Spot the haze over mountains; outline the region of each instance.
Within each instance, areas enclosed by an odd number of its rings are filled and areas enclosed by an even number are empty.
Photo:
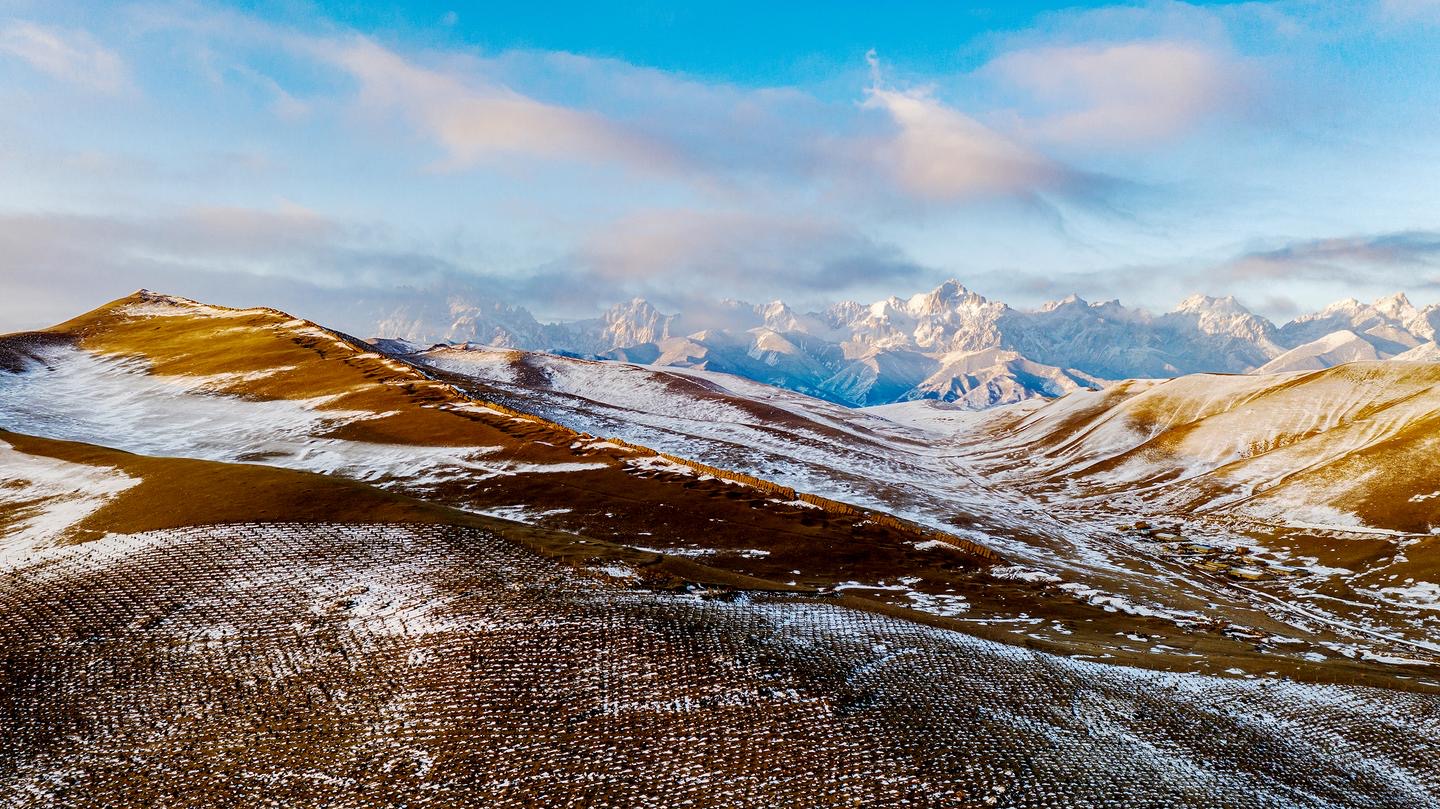
[[[654,365],[726,372],[854,407],[932,398],[978,408],[1068,393],[1122,379],[1173,377],[1191,373],[1268,373],[1321,369],[1356,360],[1427,360],[1439,356],[1440,303],[1417,308],[1401,293],[1368,304],[1348,298],[1279,326],[1230,297],[1189,296],[1170,312],[1158,314],[1112,301],[1091,303],[1074,295],[1027,311],[984,297],[950,279],[929,292],[871,303],[841,302],[817,312],[800,313],[782,301],[756,305],[731,300],[703,313],[664,313],[642,298],[611,307],[600,318],[541,324],[527,309],[499,302],[474,303],[458,298],[394,310],[376,325],[378,335],[419,343],[467,343],[548,351]]]

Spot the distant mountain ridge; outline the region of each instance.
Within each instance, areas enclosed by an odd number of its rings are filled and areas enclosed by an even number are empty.
[[[1247,309],[1232,297],[1192,296],[1160,315],[1112,301],[1090,303],[1075,295],[1026,311],[981,296],[952,279],[927,292],[864,304],[846,300],[817,312],[799,313],[780,300],[759,305],[729,300],[703,313],[663,313],[642,297],[614,306],[595,319],[541,324],[525,308],[498,302],[473,303],[458,297],[431,305],[396,309],[376,325],[378,335],[419,344],[469,343],[729,373],[847,405],[863,406],[918,399],[936,399],[977,409],[1096,387],[1121,379],[1173,377],[1193,373],[1265,373],[1320,369],[1355,360],[1430,360],[1439,355],[1440,303],[1420,308],[1399,293],[1368,304],[1349,298],[1280,326]]]

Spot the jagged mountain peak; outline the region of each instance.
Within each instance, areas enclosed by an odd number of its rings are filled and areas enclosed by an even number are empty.
[[[1406,321],[1421,315],[1422,311],[1434,310],[1435,305],[1428,306],[1423,310],[1414,306],[1404,292],[1397,292],[1390,295],[1379,298],[1371,303],[1366,303],[1354,297],[1343,298],[1332,303],[1317,312],[1299,315],[1291,323],[1303,323],[1341,316],[1351,317],[1358,323],[1360,318],[1371,317],[1380,317],[1395,321]]]
[[[1062,310],[1070,310],[1075,311],[1086,310],[1092,307],[1090,303],[1076,293],[1072,293],[1059,300],[1046,302],[1039,309],[1040,312],[1054,312]]]
[[[1372,305],[1374,309],[1394,319],[1401,320],[1411,318],[1417,314],[1417,310],[1403,291],[1377,299]]]
[[[1251,315],[1251,311],[1240,303],[1232,294],[1221,297],[1215,297],[1203,294],[1194,294],[1181,301],[1173,311],[1177,313],[1204,314]]]
[[[1248,309],[1234,295],[1193,294],[1160,316],[1113,300],[1093,304],[1075,293],[1034,309],[1016,309],[978,294],[953,278],[909,297],[891,296],[866,304],[848,300],[811,313],[799,313],[782,299],[756,304],[731,299],[691,312],[665,313],[640,296],[612,306],[598,318],[540,326],[524,309],[493,303],[463,306],[444,339],[624,358],[666,365],[699,365],[849,404],[874,404],[919,396],[989,405],[1064,392],[1068,387],[1136,377],[1164,377],[1197,372],[1247,373],[1262,368],[1323,366],[1371,356],[1384,360],[1433,341],[1440,322],[1440,306],[1417,310],[1402,293],[1367,304],[1351,298],[1280,327]],[[381,334],[415,339],[410,333]]]
[[[628,301],[615,304],[608,308],[603,316],[608,322],[622,317],[637,315],[645,316],[660,315],[659,311],[645,298],[637,296]]]
[[[1347,297],[1331,303],[1318,312],[1296,318],[1297,321],[1309,319],[1315,319],[1339,313],[1356,313],[1369,307],[1355,297]]]
[[[913,295],[906,303],[906,310],[915,317],[942,316],[947,313],[982,308],[991,305],[991,301],[967,288],[957,280],[952,278],[944,282],[929,292]]]
[[[1434,307],[1418,310],[1403,293],[1397,293],[1368,304],[1352,297],[1334,302],[1319,312],[1299,316],[1278,330],[1286,344],[1296,346],[1315,340],[1337,330],[1351,330],[1374,347],[1382,358],[1393,356],[1435,339],[1437,318]]]

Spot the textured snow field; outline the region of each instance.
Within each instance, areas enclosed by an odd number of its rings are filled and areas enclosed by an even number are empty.
[[[883,806],[1128,807],[1435,807],[1440,799],[1440,698],[1363,688],[1166,674],[1065,659],[822,603],[767,598],[720,600],[626,589],[629,570],[575,571],[479,530],[442,527],[239,525],[117,536],[56,550],[0,579],[0,658],[14,675],[0,681],[7,731],[0,738],[0,804],[35,806],[327,805],[672,807]]]
[[[595,435],[612,436],[708,464],[752,474],[805,491],[885,511],[985,544],[1021,563],[1063,573],[1121,572],[1106,553],[1094,547],[1070,526],[1057,522],[1044,508],[1012,491],[991,485],[971,469],[957,463],[948,444],[958,433],[983,421],[988,415],[940,406],[925,401],[856,410],[734,376],[694,369],[656,369],[613,362],[586,362],[540,354],[526,354],[526,362],[543,372],[548,387],[517,383],[512,364],[516,352],[487,349],[430,351],[416,358],[499,387],[502,402]],[[947,519],[957,511],[984,516],[1001,526],[1021,525],[1048,533],[1051,544],[1013,541],[1002,532],[985,532],[958,527]],[[675,377],[694,380],[740,398],[773,407],[795,418],[783,424],[719,400],[705,388],[663,382]]]

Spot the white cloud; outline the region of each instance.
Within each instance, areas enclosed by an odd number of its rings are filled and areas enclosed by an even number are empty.
[[[15,21],[0,27],[0,52],[21,59],[35,69],[55,78],[108,94],[120,93],[130,87],[128,70],[124,62],[116,53],[103,47],[86,32],[48,27],[25,21]]]
[[[1001,55],[981,71],[1031,95],[1043,110],[1028,126],[1036,136],[1049,140],[1095,144],[1132,145],[1157,141],[1182,135],[1217,113],[1243,104],[1253,94],[1254,72],[1238,59],[1202,45],[1176,41],[1146,41],[1122,43],[1031,48]]]
[[[876,88],[870,90],[864,106],[886,112],[897,129],[893,136],[877,145],[874,156],[904,191],[921,198],[952,201],[985,196],[1019,195],[1064,185],[1068,173],[1063,167],[1009,139],[976,120],[940,102],[925,90],[902,91]]]
[[[74,316],[77,312],[143,287],[230,304],[267,305],[324,315],[339,328],[368,328],[362,313],[348,308],[366,296],[382,300],[403,286],[423,287],[464,275],[455,262],[414,241],[395,240],[381,223],[340,222],[287,202],[275,208],[191,207],[150,214],[108,215],[0,212],[0,331],[39,327]],[[477,288],[494,290],[502,298],[519,298],[511,289],[502,289],[491,277]]]
[[[362,37],[340,46],[325,47],[326,57],[361,82],[361,102],[378,111],[398,111],[408,122],[446,149],[449,168],[464,168],[507,156],[522,156],[630,166],[649,170],[665,167],[672,159],[667,150],[595,113],[577,110],[536,100],[483,77],[466,77],[421,67]]]

